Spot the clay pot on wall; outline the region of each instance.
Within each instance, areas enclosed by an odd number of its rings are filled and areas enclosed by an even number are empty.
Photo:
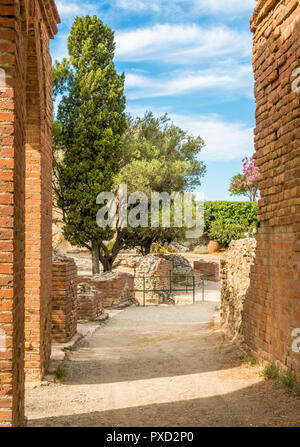
[[[219,243],[216,241],[210,241],[208,245],[208,250],[209,254],[212,254],[219,251],[220,247]]]

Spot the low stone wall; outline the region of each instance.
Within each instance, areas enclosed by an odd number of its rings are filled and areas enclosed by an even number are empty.
[[[221,319],[227,334],[231,338],[236,338],[241,336],[242,326],[242,319],[244,303],[247,291],[250,285],[250,275],[251,267],[254,263],[255,259],[256,239],[250,238],[231,242],[229,250],[224,258],[220,262],[221,297]]]
[[[103,298],[103,302],[104,308],[116,308],[121,307],[132,304],[134,301],[134,278],[132,274],[121,272],[115,272],[111,273],[104,273],[99,275],[95,275],[90,282],[91,287],[97,291],[101,292]]]
[[[73,259],[69,258],[62,258],[54,260],[52,270],[53,274],[52,285],[53,294],[52,299],[52,336],[55,341],[65,343],[69,341],[75,335],[77,328],[77,267]]]
[[[200,261],[194,261],[194,271],[203,275],[205,280],[215,281],[218,282],[220,277],[219,273],[220,271],[220,264],[216,262],[210,262],[202,260],[198,260]]]

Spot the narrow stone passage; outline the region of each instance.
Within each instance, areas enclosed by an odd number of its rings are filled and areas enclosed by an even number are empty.
[[[300,400],[261,378],[255,369],[244,366],[240,351],[236,347],[225,342],[221,331],[215,330],[209,325],[218,302],[211,301],[193,306],[129,308],[118,314],[94,334],[82,340],[74,351],[70,352],[65,366],[69,378],[62,384],[52,384],[27,391],[26,402],[26,413],[29,426],[209,426],[300,426]]]

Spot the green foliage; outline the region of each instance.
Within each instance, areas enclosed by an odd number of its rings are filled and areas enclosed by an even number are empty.
[[[243,363],[244,366],[249,367],[257,367],[258,365],[258,363],[256,359],[251,356],[244,356],[240,359],[242,359]]]
[[[296,396],[300,396],[300,389],[295,376],[291,370],[287,370],[286,372],[282,373],[279,369],[274,363],[263,368],[260,373],[262,376],[269,380],[276,380],[279,386],[290,391]]]
[[[228,246],[232,240],[237,240],[243,238],[245,233],[248,229],[247,224],[245,223],[238,223],[240,222],[235,223],[228,221],[219,219],[212,223],[208,234],[211,240],[214,240],[225,246]]]
[[[205,246],[196,246],[193,251],[194,254],[208,254],[208,248]]]
[[[68,376],[68,374],[66,370],[60,366],[58,366],[56,370],[54,370],[51,374],[55,375],[54,376],[54,382],[59,383],[57,382],[62,382],[66,380]]]
[[[119,172],[123,149],[122,135],[127,127],[125,111],[124,76],[117,73],[113,62],[115,46],[113,31],[95,16],[76,17],[68,41],[69,58],[60,63],[56,63],[53,71],[54,83],[54,95],[63,95],[58,107],[57,121],[54,125],[54,161],[55,191],[57,205],[63,211],[64,235],[71,244],[91,248],[91,243],[98,244],[113,237],[113,231],[100,229],[96,223],[96,217],[99,207],[96,203],[96,199],[100,192],[112,190],[115,175]]]
[[[205,233],[210,239],[218,241],[221,244],[226,246],[232,241],[244,237],[244,233],[248,232],[252,233],[252,230],[258,227],[258,204],[255,202],[241,202],[219,201],[214,202],[205,202],[204,206],[205,210]]]
[[[123,166],[121,171],[115,179],[115,189],[121,184],[127,184],[129,193],[137,191],[145,193],[149,200],[149,223],[151,223],[151,215],[150,206],[151,192],[166,192],[170,194],[192,189],[201,184],[201,179],[204,175],[206,168],[203,162],[199,161],[199,155],[204,145],[203,139],[192,136],[172,123],[167,115],[157,118],[150,112],[146,112],[143,117],[134,119],[128,116],[128,128],[124,136],[124,143]],[[163,228],[161,224],[159,228],[147,228],[127,229],[123,231],[123,236],[128,247],[138,247],[142,254],[150,254],[151,246],[155,242],[161,245],[170,244],[175,238],[184,238],[185,228]],[[171,226],[175,208],[171,204]]]
[[[168,246],[167,249],[168,253],[175,254],[179,253],[179,250],[177,248],[170,246]]]
[[[153,254],[154,253],[161,254],[167,254],[169,252],[167,248],[157,244],[155,244],[152,249]]]
[[[108,241],[110,242],[106,243],[106,246],[109,252],[111,253],[115,244],[114,241]]]
[[[199,161],[199,155],[204,146],[204,142],[199,136],[195,137],[173,124],[167,114],[157,118],[150,112],[146,112],[142,118],[133,119],[128,116],[128,129],[124,136],[124,143],[123,168],[117,179],[117,184],[126,183],[131,191],[142,191],[148,194],[152,191],[171,193],[177,191],[192,190],[197,186],[201,185],[201,179],[207,170],[203,162]]]
[[[295,377],[295,376],[290,369],[285,373],[280,375],[279,380],[280,383],[282,387],[287,389],[291,391],[295,396],[300,396],[300,389]]]
[[[279,371],[278,367],[274,364],[270,364],[262,369],[261,374],[264,377],[270,380],[274,380],[279,378]]]

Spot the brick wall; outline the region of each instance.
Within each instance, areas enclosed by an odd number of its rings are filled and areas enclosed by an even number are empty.
[[[300,148],[300,93],[292,90],[293,71],[300,66],[300,1],[290,0],[260,0],[251,21],[252,30],[254,34],[254,44],[253,65],[255,74],[256,116],[257,125],[255,132],[256,164],[261,169],[262,179],[260,183],[261,195],[259,216],[261,225],[257,239],[256,261],[251,273],[251,282],[244,308],[244,323],[243,332],[248,346],[259,359],[269,362],[277,361],[281,366],[292,368],[300,378],[300,354],[292,351],[292,330],[300,327]]]
[[[88,291],[78,291],[78,320],[87,320],[92,321],[96,319],[103,314],[104,308],[104,297],[102,292],[95,290]]]
[[[61,343],[65,343],[72,339],[76,332],[77,328],[77,267],[74,260],[70,258],[67,258],[63,261],[53,263],[52,274],[53,275],[52,282],[52,335],[54,340]]]
[[[0,425],[22,425],[24,421],[24,323],[25,251],[25,144],[32,144],[33,131],[31,127],[36,111],[33,103],[29,101],[33,79],[37,70],[39,75],[48,68],[48,78],[44,77],[40,85],[40,92],[45,99],[41,109],[46,114],[35,118],[41,123],[45,119],[49,127],[51,111],[51,80],[49,76],[49,57],[48,43],[57,30],[56,24],[59,20],[56,8],[53,0],[48,0],[46,9],[45,1],[37,0],[1,0],[0,5],[0,67],[2,75],[0,93],[0,249],[0,329],[6,334],[6,352],[0,352]],[[44,132],[43,149],[45,153],[50,149],[50,132],[48,127],[48,134]],[[41,320],[34,322],[33,331],[37,330]],[[36,54],[32,53],[35,41],[38,46]],[[42,47],[44,52],[43,58],[37,54]],[[45,202],[46,214],[51,209]],[[49,262],[45,253],[45,263]],[[32,357],[30,361],[37,361]],[[49,285],[46,280],[45,287]],[[37,101],[41,101],[40,95]]]
[[[52,151],[51,147],[52,137],[52,63],[49,52],[48,23],[42,20],[43,10],[36,3],[32,7],[31,14],[35,17],[28,27],[26,97],[26,168],[25,191],[25,249],[26,253],[25,264],[25,366],[26,380],[31,381],[40,380],[48,366],[51,352],[51,289],[52,241]]]
[[[202,260],[198,260],[200,261],[194,261],[194,271],[203,275],[205,280],[218,281],[219,281],[219,276],[220,264],[217,262],[210,262]]]
[[[90,284],[95,290],[100,291],[103,297],[103,304],[105,308],[118,307],[123,304],[132,302],[134,298],[134,295],[132,291],[134,287],[134,279],[132,274],[120,272],[116,272],[114,273],[108,273],[94,276],[91,281]]]

